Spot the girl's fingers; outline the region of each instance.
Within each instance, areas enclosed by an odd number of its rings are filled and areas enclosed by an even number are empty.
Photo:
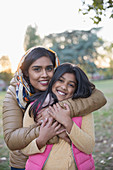
[[[62,107],[58,104],[60,103],[56,103],[57,108],[59,111]]]
[[[54,112],[53,112],[50,110],[48,110],[48,112],[54,119],[55,117]]]
[[[51,116],[48,120],[47,126],[51,126],[53,122],[53,118]]]
[[[49,111],[54,112],[54,110],[55,112],[54,107],[49,106]],[[53,106],[54,106],[54,105],[53,104]]]
[[[56,121],[52,124],[53,128],[56,128],[57,127],[59,123]]]
[[[57,131],[61,128],[61,124],[59,124],[59,125],[55,127],[56,132]]]
[[[56,104],[54,104],[53,107],[54,111],[57,112],[58,112],[58,109]]]
[[[67,111],[68,110],[69,112],[70,109],[68,105],[69,104],[64,103],[64,105]]]
[[[65,131],[67,130],[63,129],[58,131],[57,130],[56,135],[58,135],[64,132]]]

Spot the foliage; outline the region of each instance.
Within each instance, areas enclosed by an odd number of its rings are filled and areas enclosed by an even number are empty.
[[[24,41],[24,49],[25,51],[34,46],[42,44],[41,43],[41,39],[39,35],[37,35],[37,26],[35,25],[34,27],[30,25],[27,27],[27,28]]]
[[[11,63],[8,56],[2,56],[0,59],[1,70],[8,73],[11,73]]]
[[[60,61],[61,63],[66,62],[72,62],[72,63],[80,65],[80,67],[81,67],[88,72],[92,73],[93,74],[96,70],[97,69],[95,63],[94,63],[98,56],[97,49],[99,47],[103,44],[103,41],[97,37],[96,32],[100,30],[102,28],[94,28],[88,31],[80,31],[76,30],[69,32],[71,31],[66,31],[62,33],[55,34],[51,34],[45,37],[44,40],[44,44],[50,46],[52,49],[56,51],[60,59]]]
[[[93,0],[89,2],[89,0],[82,0],[82,4],[83,8],[78,10],[81,11],[83,15],[85,15],[89,13],[92,14],[91,12],[94,12],[94,15],[91,17],[89,17],[93,20],[94,24],[97,24],[101,22],[103,14],[105,16],[109,16],[109,18],[113,18],[113,1],[111,0]]]
[[[9,83],[13,76],[13,73],[9,72],[11,73],[5,72],[0,72],[0,79],[4,80],[8,86],[9,84]]]

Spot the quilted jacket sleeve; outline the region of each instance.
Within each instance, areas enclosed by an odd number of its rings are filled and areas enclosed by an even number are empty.
[[[96,89],[94,89],[91,96],[87,98],[82,98],[74,99],[72,100],[71,98],[63,101],[61,102],[60,103],[61,106],[65,105],[63,104],[65,103],[69,105],[71,112],[71,117],[79,116],[83,116],[90,113],[95,111],[99,109],[105,105],[107,101],[104,95],[100,90]]]
[[[34,124],[29,127],[27,127],[23,128],[23,117],[24,113],[23,112],[19,106],[17,102],[16,97],[15,86],[10,85],[5,97],[3,104],[3,128],[4,138],[7,145],[10,150],[19,150],[25,147],[26,146],[34,139],[39,135],[39,127],[36,126],[36,124]]]

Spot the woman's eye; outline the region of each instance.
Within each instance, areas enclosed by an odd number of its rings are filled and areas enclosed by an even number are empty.
[[[53,66],[49,66],[45,69],[48,71],[52,71],[53,70]]]
[[[42,68],[38,67],[33,70],[35,71],[40,71],[41,69]]]

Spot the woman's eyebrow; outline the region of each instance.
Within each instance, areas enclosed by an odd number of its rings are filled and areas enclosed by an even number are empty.
[[[35,65],[37,66],[32,66],[32,68],[41,67],[43,66]],[[53,65],[48,65],[45,67],[53,67]]]

